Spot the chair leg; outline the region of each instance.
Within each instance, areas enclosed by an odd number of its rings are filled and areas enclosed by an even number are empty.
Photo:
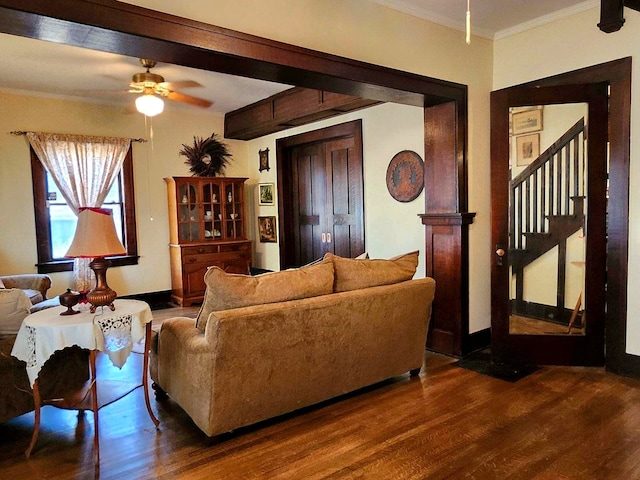
[[[91,385],[92,407],[94,419],[94,464],[98,469],[100,464],[99,441],[99,408],[97,386],[96,350],[90,350],[90,365]]]

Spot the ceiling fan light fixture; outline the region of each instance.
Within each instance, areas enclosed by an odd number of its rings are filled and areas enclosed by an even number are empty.
[[[141,113],[149,117],[152,117],[159,114],[163,112],[164,108],[164,101],[160,98],[155,95],[151,94],[145,94],[138,97],[135,102],[137,110]]]

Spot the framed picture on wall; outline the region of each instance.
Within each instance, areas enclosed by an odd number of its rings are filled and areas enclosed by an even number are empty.
[[[276,216],[258,216],[259,236],[261,243],[277,243],[276,220]]]
[[[516,166],[527,166],[540,155],[540,136],[539,132],[534,134],[524,135],[516,137]]]
[[[543,112],[542,108],[531,109],[523,111],[513,112],[511,116],[511,130],[513,135],[517,135],[541,131],[543,128]]]
[[[264,170],[270,171],[269,162],[269,148],[267,148],[263,150],[259,150],[259,171],[261,172]]]
[[[270,206],[274,205],[274,183],[264,183],[258,185],[259,191],[259,206]]]

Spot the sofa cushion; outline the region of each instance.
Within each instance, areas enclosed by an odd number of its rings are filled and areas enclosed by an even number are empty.
[[[419,252],[415,251],[386,260],[382,259],[353,259],[340,257],[330,253],[325,254],[325,258],[332,261],[335,269],[334,292],[341,292],[382,285],[393,284],[412,279],[417,269]]]
[[[44,299],[42,294],[39,290],[29,289],[23,289],[22,291],[26,294],[32,304],[33,305],[34,305],[43,301]]]
[[[17,335],[23,319],[29,314],[29,310],[31,306],[31,302],[22,289],[0,289],[0,337]]]
[[[329,294],[333,292],[334,268],[332,261],[323,261],[319,263],[304,267],[252,276],[237,274],[230,274],[217,267],[210,267],[205,275],[206,290],[203,304],[197,317],[196,326],[204,332],[207,320],[211,312],[255,305],[280,302]]]

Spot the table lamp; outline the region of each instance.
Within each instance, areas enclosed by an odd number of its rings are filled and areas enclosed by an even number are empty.
[[[126,250],[117,236],[111,210],[107,209],[87,207],[82,207],[79,211],[76,231],[71,245],[65,257],[72,258],[93,258],[89,266],[94,271],[96,279],[96,285],[87,295],[87,300],[91,305],[90,312],[94,313],[98,306],[108,306],[112,311],[116,308],[113,303],[118,294],[107,285],[106,272],[111,262],[104,257],[114,255],[125,254]]]

